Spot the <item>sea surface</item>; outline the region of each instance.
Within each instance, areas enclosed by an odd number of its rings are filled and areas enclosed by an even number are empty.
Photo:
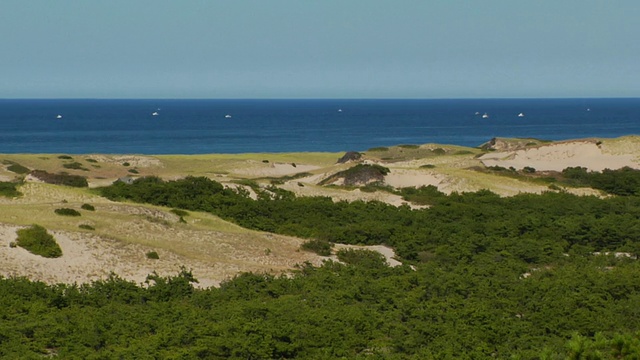
[[[184,154],[274,152],[325,152],[364,151],[372,147],[428,143],[451,144],[475,147],[495,137],[527,137],[550,140],[602,137],[606,138],[640,134],[640,98],[621,99],[468,99],[446,100],[164,100],[58,100],[0,99],[0,153],[56,153],[79,154],[99,153],[118,154]]]

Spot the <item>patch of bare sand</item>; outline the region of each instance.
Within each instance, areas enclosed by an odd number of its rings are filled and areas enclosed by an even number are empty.
[[[88,159],[92,159],[96,161],[101,163],[120,164],[129,163],[129,166],[134,167],[144,168],[149,167],[161,167],[163,166],[162,162],[158,159],[153,157],[148,156],[136,155],[112,155],[92,154],[85,157]]]
[[[430,185],[437,186],[442,183],[444,177],[440,175],[430,173],[424,170],[402,169],[391,168],[389,173],[385,177],[385,182],[386,184],[396,188],[429,186]]]
[[[633,168],[640,168],[637,154],[628,154],[604,152],[595,140],[574,140],[554,143],[537,147],[513,151],[494,152],[483,155],[480,159],[485,166],[492,166],[513,167],[517,169],[521,169],[528,166],[540,171],[560,171],[568,167],[584,167],[592,171],[601,171],[605,169],[618,169],[627,166]]]
[[[139,284],[144,282],[148,275],[154,272],[162,276],[175,276],[183,266],[191,271],[200,282],[195,286],[204,287],[217,286],[223,281],[231,278],[241,272],[284,272],[306,261],[320,265],[322,258],[313,254],[299,251],[300,239],[263,234],[263,243],[254,245],[239,252],[233,243],[233,239],[212,242],[213,239],[194,233],[184,235],[190,238],[194,247],[208,242],[214,244],[215,249],[205,246],[206,252],[215,251],[226,255],[224,261],[194,260],[166,250],[136,244],[126,243],[90,234],[55,231],[50,231],[62,249],[63,257],[51,259],[32,254],[20,247],[11,248],[9,244],[17,239],[16,231],[21,227],[0,223],[0,275],[7,277],[16,276],[51,283],[84,283],[107,278],[112,272],[125,279]],[[147,259],[146,254],[150,251],[156,251],[161,259]],[[275,241],[280,243],[271,250],[267,247]],[[209,235],[216,237],[212,231]]]

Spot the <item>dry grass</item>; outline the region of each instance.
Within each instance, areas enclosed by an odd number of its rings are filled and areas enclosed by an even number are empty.
[[[128,279],[140,282],[152,271],[167,275],[174,275],[182,265],[192,270],[203,286],[212,286],[243,271],[264,272],[281,272],[307,260],[317,264],[322,258],[298,250],[302,240],[294,238],[250,231],[222,220],[210,214],[191,212],[186,218],[187,224],[180,223],[178,217],[165,208],[134,204],[116,203],[97,196],[86,189],[77,189],[32,182],[22,187],[23,197],[15,199],[0,198],[0,224],[4,224],[0,233],[0,258],[2,262],[2,276],[20,275],[51,282],[82,282],[94,280],[114,272]],[[16,238],[15,230],[34,223],[42,225],[55,235],[63,250],[63,257],[57,262],[24,253],[7,245]],[[56,215],[53,210],[62,207],[72,208],[81,212],[81,217],[67,217]],[[159,260],[148,260],[145,255],[150,250],[157,251],[160,256]],[[87,211],[80,208],[84,202],[95,206],[95,211]],[[79,229],[80,224],[94,226],[94,231]]]

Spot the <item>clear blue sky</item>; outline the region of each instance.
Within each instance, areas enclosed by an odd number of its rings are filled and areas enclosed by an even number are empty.
[[[1,0],[0,5],[0,98],[480,98],[503,97],[640,97],[640,1],[550,0],[392,0],[170,0]]]

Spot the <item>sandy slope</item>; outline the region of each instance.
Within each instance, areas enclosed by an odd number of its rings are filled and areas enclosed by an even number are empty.
[[[495,152],[485,154],[479,159],[487,166],[513,167],[517,169],[521,169],[528,166],[540,171],[560,171],[568,167],[584,167],[592,171],[601,171],[605,169],[617,169],[627,166],[633,168],[640,168],[639,154],[636,149],[631,149],[626,153],[611,153],[606,151],[606,141],[599,144],[596,140],[583,140],[553,143],[536,147],[516,150]]]

